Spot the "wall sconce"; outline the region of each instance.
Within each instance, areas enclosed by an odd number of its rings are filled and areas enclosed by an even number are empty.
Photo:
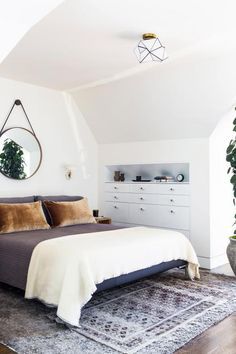
[[[73,174],[77,167],[76,165],[64,165],[65,173],[65,175],[66,179],[70,180],[72,178]]]

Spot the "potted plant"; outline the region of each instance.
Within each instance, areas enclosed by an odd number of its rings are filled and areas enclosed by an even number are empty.
[[[233,194],[233,203],[235,207],[236,201],[236,117],[233,122],[234,127],[233,131],[235,135],[233,139],[231,139],[226,151],[226,160],[230,165],[227,172],[229,174],[231,174],[230,183],[232,184]],[[236,214],[234,214],[234,224],[233,222],[234,230],[234,235],[233,235],[229,237],[230,241],[230,242],[227,248],[227,254],[229,261],[229,262],[234,273],[236,276]]]

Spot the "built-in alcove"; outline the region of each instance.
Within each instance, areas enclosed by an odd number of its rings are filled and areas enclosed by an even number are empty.
[[[116,165],[109,165],[105,166],[105,172],[104,174],[105,178],[105,182],[114,182],[114,172],[119,171],[125,174],[125,182],[130,182],[138,176],[142,176],[142,179],[149,179],[153,182],[155,182],[154,177],[157,176],[163,176],[165,175],[173,177],[175,182],[177,174],[183,174],[185,183],[189,183],[190,179],[189,172],[189,163],[157,163],[153,164],[138,164]]]

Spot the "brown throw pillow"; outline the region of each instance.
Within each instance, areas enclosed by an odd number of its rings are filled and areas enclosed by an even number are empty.
[[[27,231],[41,229],[49,229],[50,227],[47,222],[43,210],[41,201],[36,202],[12,204],[0,203],[0,233],[7,233],[23,231]]]
[[[55,227],[60,226],[58,227],[73,225],[78,224],[93,223],[97,223],[91,212],[89,208],[87,198],[82,199],[77,201],[61,202],[48,201],[44,201],[44,204],[48,210],[52,220],[52,225]]]

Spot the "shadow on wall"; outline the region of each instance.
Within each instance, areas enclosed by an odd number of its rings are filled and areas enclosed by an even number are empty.
[[[82,171],[82,175],[84,179],[88,179],[92,177],[89,171],[87,170],[86,163],[88,160],[88,155],[86,151],[85,144],[83,140],[79,131],[79,127],[77,122],[78,118],[81,114],[78,109],[73,99],[70,94],[66,93],[64,93],[64,98],[67,112],[71,122],[72,129],[75,139],[77,150],[75,154],[76,159],[72,157],[75,161],[69,161],[76,164],[79,160],[81,171]]]

